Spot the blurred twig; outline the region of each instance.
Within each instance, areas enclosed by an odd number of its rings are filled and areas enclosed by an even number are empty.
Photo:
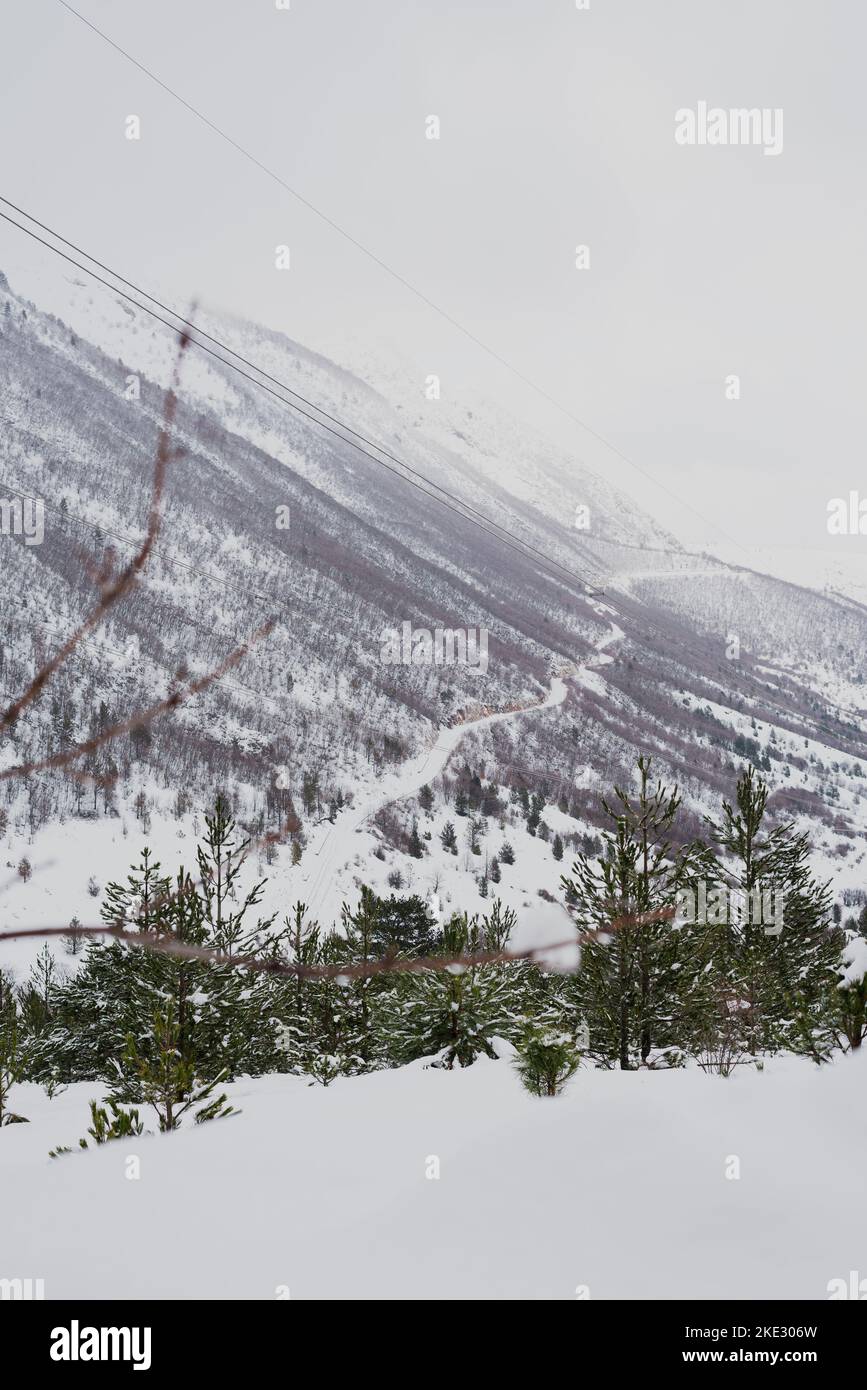
[[[305,979],[349,979],[395,973],[416,973],[429,970],[455,970],[520,961],[532,961],[558,950],[586,944],[627,926],[640,926],[651,922],[673,918],[675,909],[667,907],[643,914],[627,914],[599,928],[591,928],[575,937],[519,951],[482,952],[449,956],[442,955],[414,958],[391,956],[376,960],[339,965],[309,965],[258,956],[229,956],[213,949],[184,942],[169,932],[132,932],[115,925],[85,926],[75,929],[83,936],[123,941],[144,949],[181,958],[194,959],[258,973],[273,974]],[[12,939],[44,938],[68,934],[68,926],[22,929],[0,934],[0,945]]]

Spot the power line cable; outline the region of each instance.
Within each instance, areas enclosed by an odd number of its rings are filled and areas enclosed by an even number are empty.
[[[750,554],[743,545],[638,464],[507,359],[487,344],[451,314],[313,203],[223,129],[65,0],[58,1],[71,14],[241,155],[433,311],[550,405],[610,451],[624,463],[660,489],[745,554]]]
[[[521,538],[453,493],[414,469],[402,459],[389,452],[385,447],[350,426],[281,380],[275,377],[210,333],[104,263],[10,200],[0,195],[0,201],[66,246],[173,317],[187,329],[217,346],[276,386],[284,390],[320,415],[396,464],[437,492],[456,502],[467,511],[505,535],[511,537],[547,563],[558,564],[531,543]]]
[[[492,526],[498,527],[503,534],[499,535],[473,516],[458,509],[466,505],[454,494],[447,493],[443,497],[429,491],[419,483],[364,448],[354,440],[341,433],[336,429],[284,397],[276,390],[230,361],[205,343],[191,337],[191,345],[196,347],[268,394],[282,404],[308,420],[366,457],[371,461],[378,464],[431,500],[436,501],[463,520],[475,526],[519,554],[526,560],[534,561],[535,557],[525,548],[526,544],[520,537],[514,537],[514,533],[508,532],[496,522],[491,522]],[[83,273],[89,275],[104,286],[168,328],[174,333],[178,332],[178,327],[128,293],[99,275],[88,266],[75,259],[5,213],[0,211],[1,218],[27,235],[32,239],[63,259]],[[546,556],[541,563],[549,577],[562,580],[558,574],[552,572],[552,566],[572,582],[591,587],[592,581],[563,566],[557,561]],[[218,339],[211,339],[226,351],[233,352]],[[410,472],[415,472],[401,460],[399,464]],[[94,258],[89,257],[87,252],[81,252],[88,259],[94,259],[94,264],[98,264]],[[457,506],[445,499],[452,496]],[[146,292],[135,289],[147,298]],[[0,195],[0,201],[8,201]],[[22,213],[26,218],[31,216],[27,213]],[[371,448],[377,448],[377,444],[371,444]],[[415,477],[424,477],[417,473]],[[511,535],[513,539],[505,539]],[[261,370],[256,366],[255,371]]]

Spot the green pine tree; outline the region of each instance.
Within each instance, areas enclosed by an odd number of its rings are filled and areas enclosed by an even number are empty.
[[[318,1050],[316,1036],[318,1029],[315,1006],[317,984],[299,973],[293,979],[276,978],[274,987],[275,1011],[279,1024],[277,1043],[279,1069],[298,1074],[308,1073]],[[320,957],[320,927],[307,920],[307,906],[299,900],[294,906],[291,919],[286,917],[286,940],[289,963],[301,967],[317,965]]]
[[[265,885],[263,881],[257,883],[238,900],[240,875],[246,859],[250,840],[239,835],[225,797],[218,793],[212,815],[205,815],[206,833],[197,853],[201,891],[204,901],[204,917],[210,927],[209,938],[213,945],[230,956],[236,951],[243,951],[250,945],[247,936],[249,929],[245,920],[247,913],[260,902]],[[275,920],[271,918],[257,924],[256,934],[266,935]]]
[[[378,912],[378,899],[370,888],[362,885],[360,901],[354,913],[345,903],[342,908],[343,937],[345,944],[343,958],[344,962],[364,966],[377,958],[375,941]],[[361,1063],[360,1069],[369,1069],[373,1064],[375,1052],[375,1041],[371,1013],[371,998],[373,987],[372,975],[363,975],[353,979],[348,989],[355,1006],[354,1050]]]
[[[387,1057],[394,1065],[431,1055],[437,1057],[433,1065],[447,1068],[470,1065],[480,1054],[496,1057],[492,1039],[497,1036],[516,1038],[522,1030],[526,976],[533,970],[522,962],[505,964],[434,968],[391,978],[390,988],[377,998],[377,1023]],[[515,922],[514,915],[497,900],[484,920],[458,913],[445,925],[435,953],[445,957],[478,955],[504,949]]]
[[[846,983],[841,982],[838,986],[831,1008],[831,1025],[835,1031],[837,1044],[845,1051],[854,1051],[859,1049],[867,1038],[867,972],[861,977]]]
[[[637,761],[639,788],[636,799],[615,786],[613,804],[603,799],[603,808],[613,826],[603,837],[603,855],[595,862],[584,852],[574,862],[571,875],[560,878],[568,900],[573,905],[579,931],[595,933],[582,946],[581,967],[570,989],[577,1014],[589,1027],[592,1054],[604,1065],[617,1064],[623,1070],[647,1062],[653,1048],[689,1047],[711,1004],[709,968],[713,958],[713,938],[704,926],[674,926],[679,891],[695,882],[706,867],[707,851],[697,843],[675,853],[670,837],[681,804],[678,791],[650,785],[651,760],[642,756]]]
[[[13,981],[9,975],[0,970],[0,1127],[22,1121],[23,1117],[10,1110],[8,1097],[12,1086],[23,1079],[23,1060],[19,1013]]]
[[[561,1094],[568,1082],[578,1069],[581,1059],[575,1040],[568,1034],[535,1028],[527,1033],[518,1048],[515,1065],[524,1087],[533,1095],[551,1097]]]
[[[199,1076],[211,1081],[218,1074],[260,1073],[274,1065],[277,1022],[273,1001],[273,980],[266,974],[253,974],[232,967],[232,955],[243,955],[267,964],[283,950],[282,934],[271,931],[272,918],[247,925],[246,914],[257,903],[261,884],[237,901],[235,862],[227,864],[226,835],[232,828],[218,808],[198,858],[206,886],[196,885],[183,868],[172,885],[146,848],[125,884],[111,883],[106,890],[103,918],[134,936],[142,932],[213,950],[219,959],[211,962],[146,949],[126,941],[98,939],[89,945],[78,973],[54,991],[51,1028],[34,1034],[28,1045],[33,1079],[47,1081],[114,1080],[118,1063],[126,1056],[128,1035],[145,1042],[151,1036],[154,1011],[171,1002],[181,1058]]]
[[[180,1128],[183,1118],[192,1112],[195,1124],[236,1113],[227,1103],[225,1093],[215,1095],[216,1086],[226,1077],[226,1069],[221,1070],[210,1081],[198,1077],[192,1060],[184,1053],[184,1040],[173,1000],[167,1000],[164,1007],[155,1010],[149,1037],[143,1041],[130,1034],[127,1040],[123,1061],[117,1068],[117,1077],[109,1101],[118,1105],[143,1104],[153,1109],[158,1119],[160,1132],[169,1132]]]
[[[418,859],[422,858],[424,854],[424,846],[419,834],[417,821],[413,820],[412,828],[409,840],[408,851],[411,857]]]
[[[446,821],[440,833],[440,837],[443,848],[453,854],[457,854],[457,838],[454,824],[450,821]]]
[[[737,1002],[743,1026],[745,1050],[752,1054],[789,1049],[814,1055],[814,1044],[826,1035],[833,1011],[845,934],[832,923],[830,889],[813,878],[809,866],[809,845],[806,835],[797,833],[792,822],[771,826],[767,812],[768,788],[750,765],[738,780],[734,805],[724,801],[721,819],[708,822],[721,855],[718,878],[738,908],[724,933],[725,947],[723,967],[729,995]]]
[[[369,991],[354,990],[355,981],[330,975],[316,982],[313,997],[313,1029],[316,1047],[307,1070],[313,1081],[326,1087],[339,1076],[353,1076],[369,1070],[373,1055],[373,1036],[369,1018],[370,1000]],[[331,968],[348,965],[347,943],[337,932],[329,932],[320,943],[318,964]],[[360,1005],[362,999],[367,1007],[367,1014],[363,1016]]]

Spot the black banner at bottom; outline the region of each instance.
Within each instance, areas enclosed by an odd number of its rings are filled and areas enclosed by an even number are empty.
[[[706,1369],[813,1367],[826,1375],[857,1362],[867,1326],[867,1307],[851,1302],[646,1302],[584,1301],[537,1319],[522,1320],[516,1337],[489,1336],[496,1327],[496,1314],[487,1309],[479,1352],[489,1369],[500,1351],[514,1357],[514,1342],[526,1336],[556,1343],[578,1333],[580,1354],[622,1372],[631,1369],[664,1375],[679,1367],[699,1373]],[[318,1337],[316,1306],[302,1301],[216,1303],[192,1300],[175,1302],[0,1302],[0,1337],[19,1352],[22,1366],[62,1378],[72,1375],[90,1377],[107,1368],[114,1375],[191,1371],[220,1374],[284,1361],[288,1337],[295,1344]],[[429,1342],[447,1335],[448,1325],[411,1302],[385,1305],[339,1303],[339,1312],[327,1314],[333,1330],[328,1345],[329,1373],[339,1369],[339,1347],[346,1346],[348,1366],[358,1369],[359,1338],[395,1345],[417,1336]],[[470,1322],[457,1323],[454,1330],[478,1328],[478,1314],[468,1310]]]

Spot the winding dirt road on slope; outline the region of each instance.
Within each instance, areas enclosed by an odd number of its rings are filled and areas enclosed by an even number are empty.
[[[303,879],[303,897],[308,906],[311,920],[327,924],[337,921],[344,893],[337,890],[336,878],[340,867],[353,858],[357,851],[355,834],[375,815],[391,803],[413,795],[440,774],[467,732],[561,705],[565,699],[568,687],[560,675],[553,677],[548,695],[540,702],[518,710],[497,712],[453,726],[441,728],[433,747],[403,764],[400,769],[383,778],[373,793],[366,796],[356,805],[341,812],[317,846],[308,852],[309,868]],[[577,669],[577,677],[613,661],[606,649],[624,636],[623,631],[612,620],[616,613],[608,604],[593,603],[594,612],[609,619],[611,628],[596,644],[594,654]]]

